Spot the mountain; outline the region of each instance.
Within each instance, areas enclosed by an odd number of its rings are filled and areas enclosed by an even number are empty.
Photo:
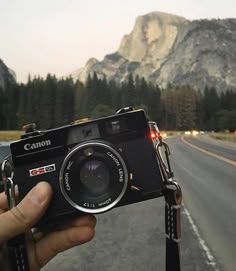
[[[71,74],[74,79],[78,79],[83,82],[87,79],[89,73],[96,72],[99,77],[106,75],[107,79],[114,79],[119,82],[126,80],[129,73],[143,77],[165,89],[168,84],[175,85],[190,85],[198,89],[214,86],[219,91],[223,91],[228,88],[236,89],[236,19],[206,19],[190,21],[178,16],[160,12],[153,12],[143,16],[139,16],[136,20],[133,30],[130,34],[124,36],[117,51],[113,53],[106,55],[102,61],[92,58],[86,63],[85,67],[79,69]]]
[[[3,91],[8,83],[12,83],[16,81],[16,76],[14,72],[15,71],[13,71],[7,67],[1,59],[0,60],[0,90],[2,87]]]

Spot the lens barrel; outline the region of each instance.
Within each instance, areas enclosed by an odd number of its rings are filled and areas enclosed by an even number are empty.
[[[97,141],[92,141],[86,142],[77,145],[68,153],[63,162],[61,167],[59,179],[60,187],[62,193],[65,198],[74,208],[87,213],[99,213],[107,211],[116,205],[122,198],[127,188],[128,182],[128,172],[126,164],[119,151],[112,145],[110,143]]]

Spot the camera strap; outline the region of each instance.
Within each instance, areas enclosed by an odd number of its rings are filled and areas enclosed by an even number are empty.
[[[9,240],[8,240],[6,245],[8,257],[8,265],[11,271],[29,271],[29,268],[27,251],[25,239],[25,234],[21,234]],[[7,163],[11,162],[7,159],[3,161],[1,169],[2,174],[2,178],[4,186],[5,193],[7,197],[8,204],[8,208],[9,210],[15,206],[16,206],[15,187],[12,178],[5,173],[6,172],[5,167],[8,167]]]
[[[181,188],[178,183],[174,179],[174,175],[172,171],[169,159],[170,151],[168,146],[164,141],[163,143],[160,137],[160,141],[156,147],[157,157],[160,164],[161,171],[163,176],[165,187],[164,191],[165,203],[165,222],[166,244],[166,271],[181,271],[180,254],[180,248],[179,244],[181,239],[181,226],[180,219],[181,213],[182,193]],[[160,152],[160,147],[164,147],[165,152],[166,164],[164,161]]]
[[[180,187],[174,180],[172,184],[166,185],[165,194],[164,193],[166,203],[165,204],[165,221],[166,243],[166,271],[181,271],[180,262],[180,250],[179,243],[181,239],[180,213],[182,195]]]

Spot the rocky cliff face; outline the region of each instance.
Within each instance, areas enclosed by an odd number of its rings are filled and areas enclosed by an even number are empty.
[[[198,89],[202,89],[206,86],[214,86],[220,91],[229,88],[236,88],[236,19],[210,20],[201,20],[189,21],[181,17],[159,12],[154,12],[137,18],[132,33],[123,37],[118,51],[114,53],[106,55],[104,59],[100,62],[93,58],[89,60],[85,66],[72,74],[73,77],[84,82],[89,74],[95,72],[101,77],[105,75],[109,79],[114,79],[118,81],[122,81],[126,79],[129,73],[136,75],[143,76],[148,80],[159,85],[161,87],[166,87],[167,84],[178,85],[184,85],[188,84]]]
[[[3,88],[1,89],[5,90],[6,85],[9,81],[9,83],[15,82],[16,78],[15,73],[7,67],[1,59],[0,60],[0,89]]]

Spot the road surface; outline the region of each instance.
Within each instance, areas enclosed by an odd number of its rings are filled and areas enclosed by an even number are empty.
[[[224,157],[232,162],[236,150],[231,154],[231,147],[219,146],[218,158],[208,154],[217,148],[211,142],[187,138],[183,142],[179,136],[167,140],[172,152],[171,160],[175,174],[181,185],[184,197],[184,205],[182,209],[182,234],[181,251],[182,271],[234,271],[236,266],[235,253],[236,244],[235,235],[236,230],[234,225],[236,220],[235,200],[236,184],[236,167],[219,158]],[[96,236],[91,242],[62,253],[52,260],[43,270],[48,271],[60,271],[64,270],[75,271],[118,271],[122,270],[133,271],[144,271],[165,270],[165,247],[164,224],[164,199],[160,198],[115,209],[105,214],[97,216]],[[205,148],[207,152],[203,152],[199,149],[193,148],[193,144],[199,148]]]
[[[226,145],[210,139],[205,140],[201,137],[195,137],[174,138],[169,141],[172,152],[171,159],[175,173],[182,187],[184,196],[184,202],[185,206],[190,213],[194,222],[197,226],[201,237],[205,242],[210,253],[213,257],[212,262],[216,261],[219,265],[220,270],[227,271],[232,271],[236,270],[236,259],[235,255],[236,243],[236,206],[235,202],[236,184],[236,145]]]

